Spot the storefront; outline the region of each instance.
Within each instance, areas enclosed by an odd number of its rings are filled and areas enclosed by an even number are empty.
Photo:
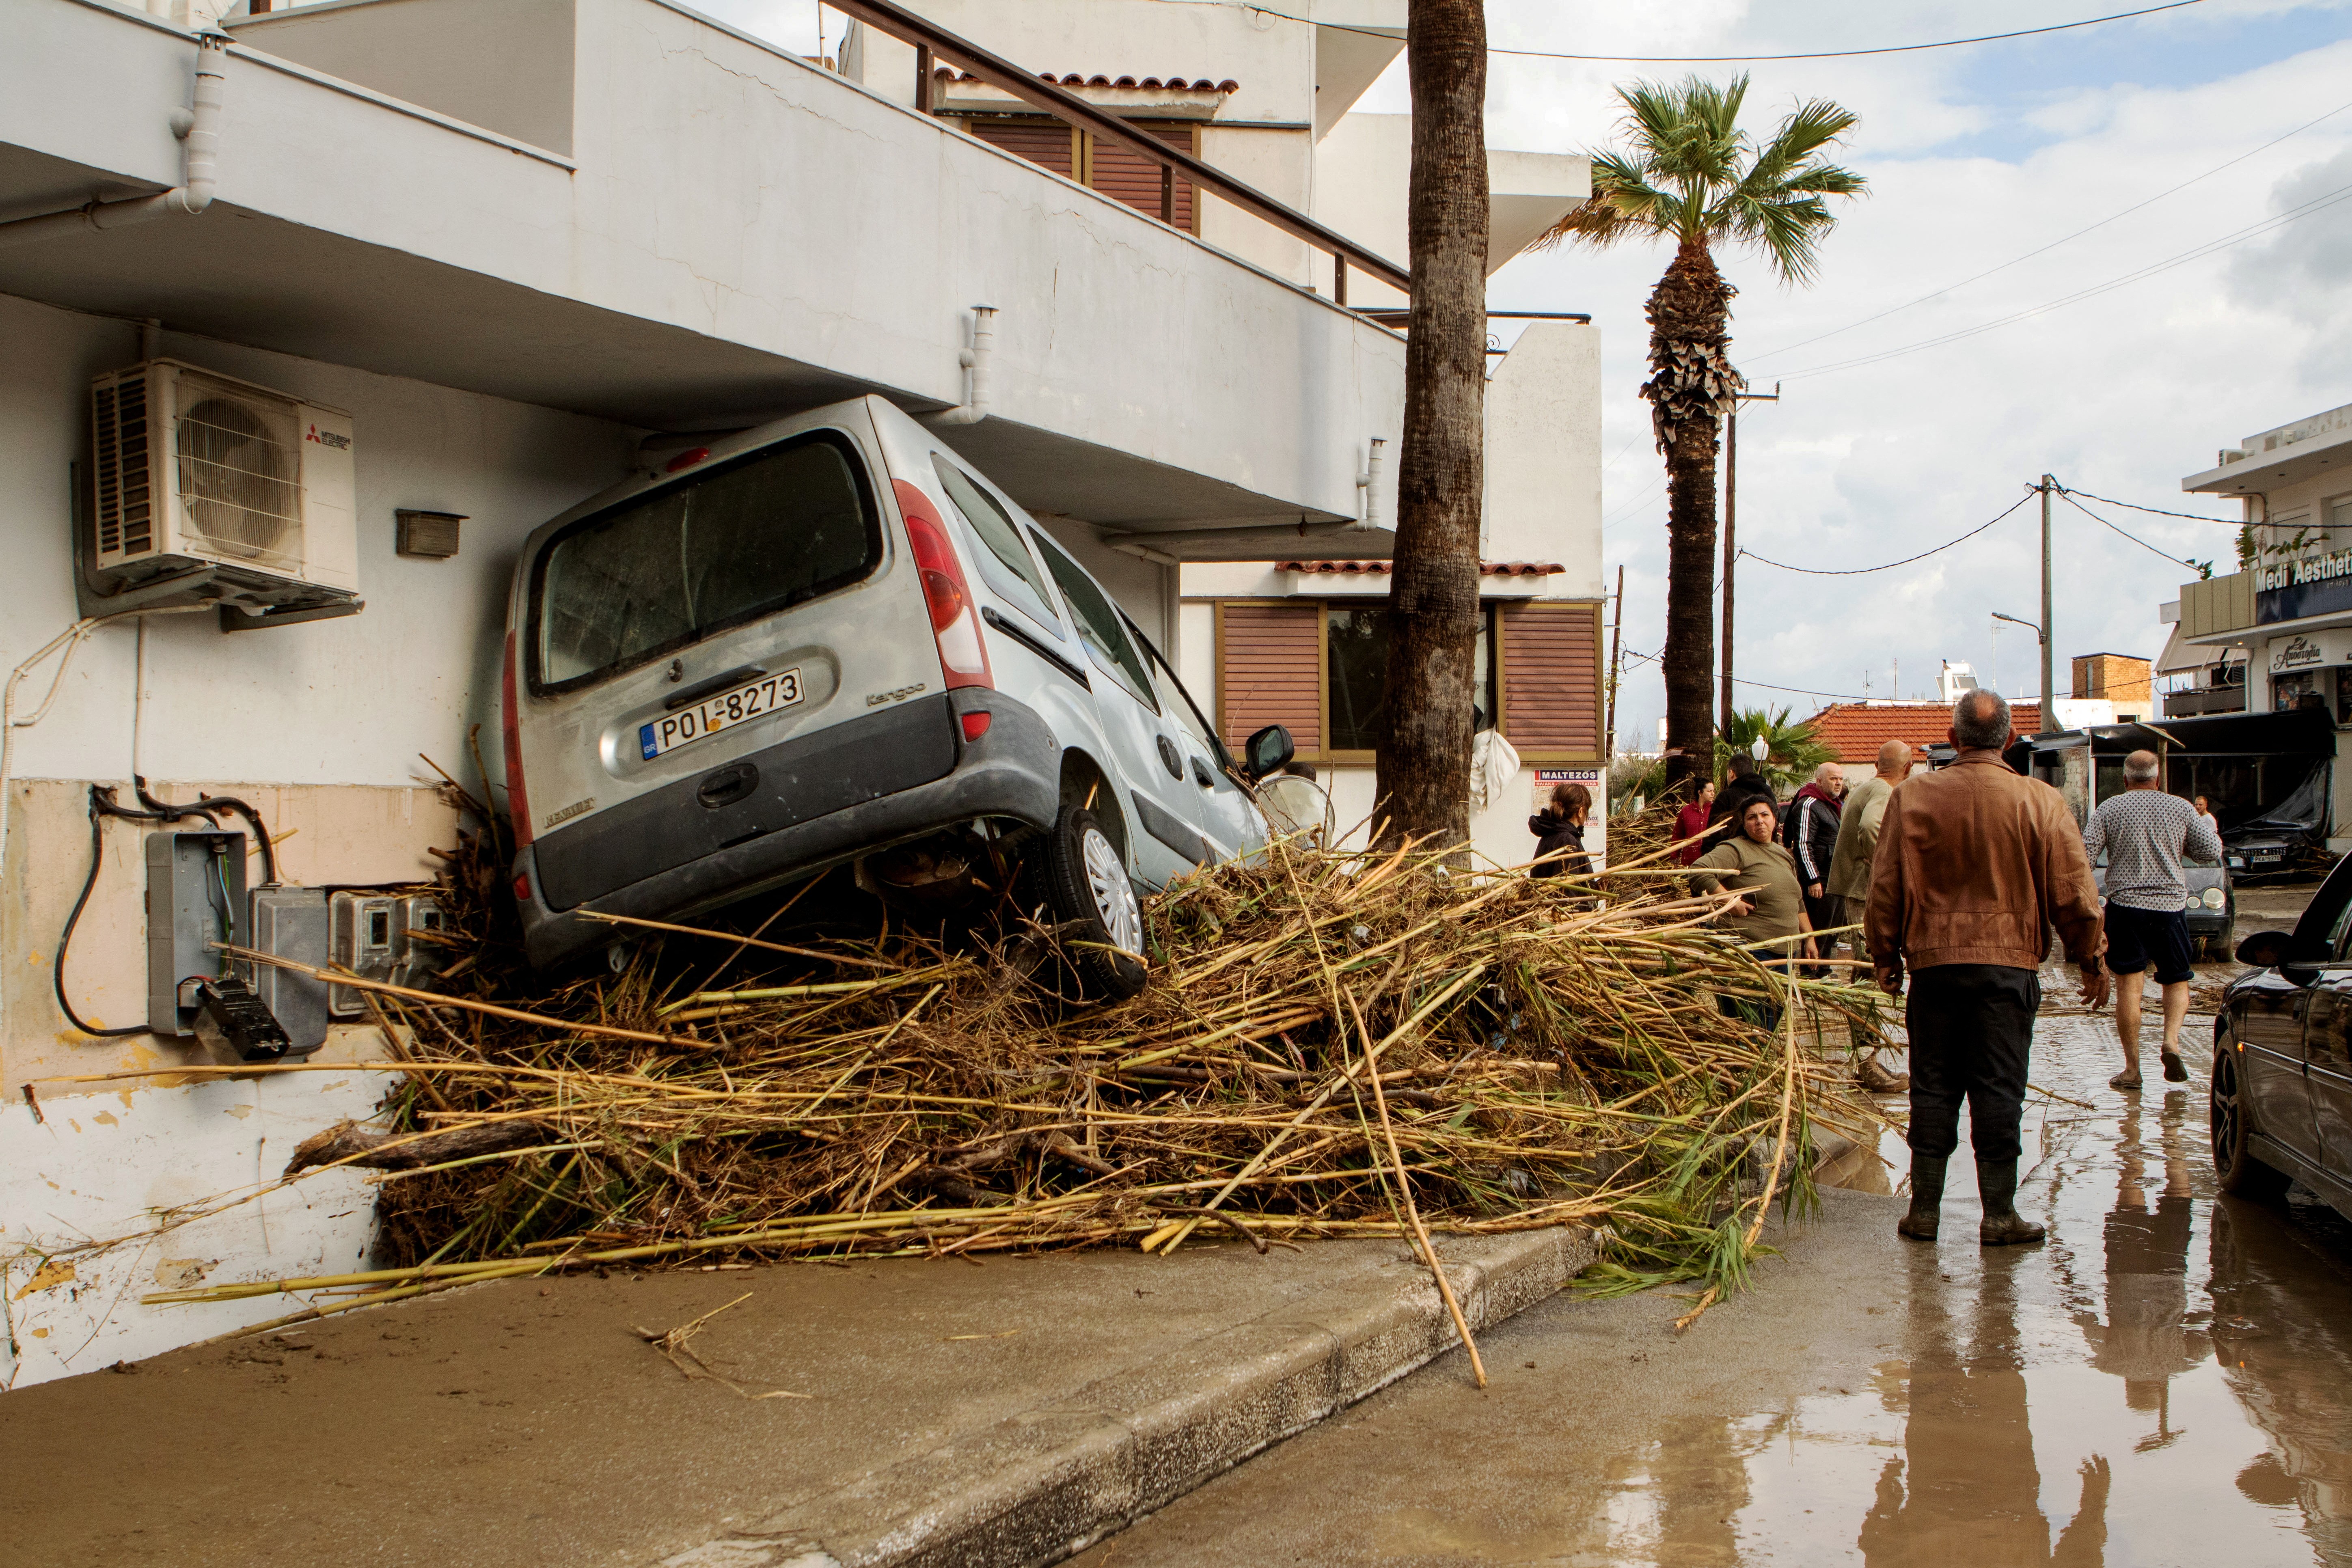
[[[2264,647],[2265,666],[2270,678],[2271,707],[2274,711],[2315,707],[2330,713],[2338,723],[2352,723],[2352,626],[2301,632],[2270,638]]]

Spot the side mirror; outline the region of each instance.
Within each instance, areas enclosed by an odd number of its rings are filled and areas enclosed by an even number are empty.
[[[2326,961],[2328,954],[2322,942],[2298,942],[2292,933],[2273,931],[2253,933],[2239,944],[2235,955],[2238,962],[2250,967],[2300,971],[2307,973]]]
[[[1286,729],[1279,725],[1270,725],[1250,735],[1244,746],[1244,771],[1252,781],[1259,780],[1284,768],[1295,756],[1295,742]]]

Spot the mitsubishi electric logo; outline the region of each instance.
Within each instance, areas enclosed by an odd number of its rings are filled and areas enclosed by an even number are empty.
[[[331,431],[321,432],[314,423],[310,425],[304,440],[335,449],[347,450],[352,447],[352,438],[348,436]]]

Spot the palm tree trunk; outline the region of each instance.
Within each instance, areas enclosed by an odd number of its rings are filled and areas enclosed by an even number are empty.
[[[1713,609],[1717,517],[1717,459],[1719,425],[1741,384],[1727,357],[1727,321],[1734,290],[1721,277],[1703,239],[1685,240],[1648,300],[1654,379],[1640,390],[1654,405],[1654,429],[1669,473],[1667,633],[1662,661],[1666,700],[1668,789],[1711,773],[1715,724],[1712,687],[1715,650]]]
[[[1397,541],[1387,620],[1390,639],[1385,710],[1376,752],[1376,791],[1388,821],[1382,842],[1430,835],[1444,845],[1466,844],[1476,640],[1480,627],[1477,562],[1484,482],[1485,301],[1490,208],[1483,125],[1486,72],[1483,0],[1410,0],[1407,55],[1413,107],[1408,230],[1412,289],[1397,508]]]

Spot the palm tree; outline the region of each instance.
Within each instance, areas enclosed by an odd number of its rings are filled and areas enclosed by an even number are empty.
[[[1761,738],[1767,748],[1759,767],[1768,782],[1781,793],[1804,784],[1823,763],[1836,760],[1837,752],[1818,738],[1810,722],[1791,722],[1790,707],[1746,710],[1727,716],[1716,741],[1712,770],[1719,777],[1733,752],[1754,755],[1754,742]]]
[[[1546,242],[1610,246],[1630,238],[1671,239],[1676,253],[1647,300],[1653,377],[1640,391],[1653,404],[1654,433],[1669,471],[1667,637],[1662,660],[1667,700],[1668,784],[1702,776],[1711,757],[1717,429],[1744,383],[1728,357],[1730,302],[1737,291],[1719,272],[1711,248],[1731,243],[1759,255],[1786,285],[1808,283],[1817,273],[1819,243],[1836,223],[1825,198],[1860,195],[1866,182],[1824,156],[1857,121],[1854,114],[1826,100],[1800,103],[1759,146],[1737,124],[1749,80],[1744,74],[1720,87],[1692,76],[1675,85],[1643,82],[1620,89],[1628,151],[1594,153],[1591,197],[1555,225]]]

